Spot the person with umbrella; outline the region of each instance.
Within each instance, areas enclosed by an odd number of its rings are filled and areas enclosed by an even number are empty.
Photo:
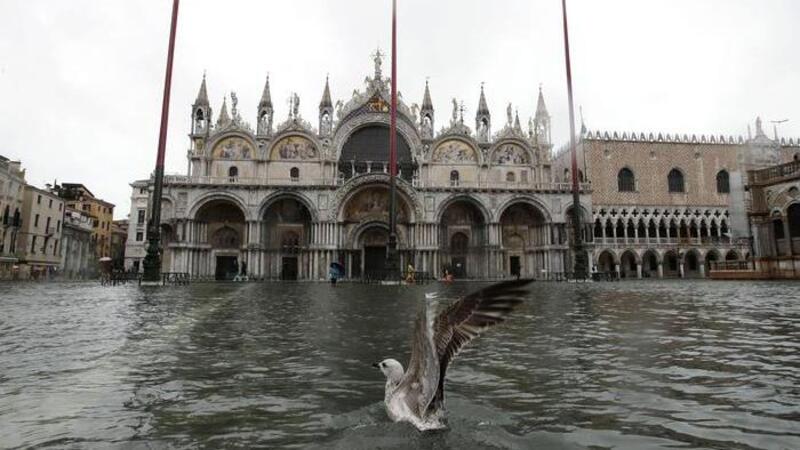
[[[341,263],[335,262],[331,262],[329,270],[329,278],[332,285],[336,285],[338,279],[343,277],[344,272],[344,268]]]

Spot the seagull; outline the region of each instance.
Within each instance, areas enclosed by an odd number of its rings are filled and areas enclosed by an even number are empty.
[[[487,328],[504,321],[506,316],[521,302],[527,292],[522,288],[534,280],[522,279],[495,284],[467,295],[440,312],[436,317],[432,317],[431,310],[435,308],[434,302],[425,302],[416,320],[412,341],[411,355],[408,370],[404,371],[402,364],[394,359],[386,359],[374,364],[387,377],[384,402],[390,419],[395,422],[408,421],[421,431],[444,428],[442,421],[444,414],[444,387],[446,371],[450,363],[463,347]]]

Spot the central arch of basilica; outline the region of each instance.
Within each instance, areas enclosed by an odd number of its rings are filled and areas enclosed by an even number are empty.
[[[225,280],[241,275],[257,279],[308,280],[326,278],[331,263],[339,262],[351,278],[376,276],[384,270],[389,227],[388,201],[389,82],[382,74],[380,55],[376,56],[374,72],[349,100],[333,103],[328,82],[324,85],[317,126],[313,126],[299,114],[299,96],[292,95],[287,118],[274,127],[269,78],[265,84],[253,129],[240,115],[236,96],[232,94],[230,112],[226,99],[213,125],[205,78],[192,108],[188,175],[166,176],[162,205],[168,205],[161,227],[170,238],[162,246],[163,271],[189,273],[194,277]],[[571,205],[570,186],[552,179],[549,117],[540,90],[536,114],[525,131],[509,105],[504,125],[494,134],[483,87],[479,96],[474,131],[464,123],[464,109],[455,105],[447,124],[437,132],[428,84],[421,105],[398,103],[397,233],[401,265],[438,276],[446,269],[460,278],[491,278],[517,275],[539,277],[546,273],[563,272],[570,259],[566,213]],[[152,180],[134,182],[134,208],[147,206]],[[590,202],[587,191],[581,201]]]

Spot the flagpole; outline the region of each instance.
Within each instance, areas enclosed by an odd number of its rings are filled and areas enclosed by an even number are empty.
[[[391,51],[392,55],[391,64],[391,94],[390,117],[389,160],[390,189],[389,214],[390,223],[389,224],[389,239],[387,251],[387,268],[392,278],[398,276],[396,217],[396,187],[397,165],[397,61],[396,34],[396,0],[392,0],[392,20]]]
[[[566,0],[562,0],[563,28],[565,52],[566,72],[569,108],[570,137],[572,188],[573,202],[572,208],[573,222],[573,246],[574,262],[573,269],[575,279],[584,279],[587,274],[587,259],[586,254],[583,248],[582,229],[582,211],[580,203],[580,198],[579,173],[577,163],[575,132],[575,125],[571,67],[566,4]]]
[[[179,0],[173,0],[173,3],[165,79],[160,129],[154,178],[154,186],[151,204],[150,223],[147,231],[148,239],[147,253],[143,263],[144,272],[143,277],[144,281],[155,282],[161,281],[160,233],[161,201],[163,186],[165,151],[167,136],[170,96],[174,51],[178,12]]]

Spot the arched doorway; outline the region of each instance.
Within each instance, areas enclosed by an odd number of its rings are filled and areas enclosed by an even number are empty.
[[[476,204],[467,200],[456,200],[447,206],[440,219],[440,249],[443,265],[457,278],[484,276],[487,266],[487,262],[485,257],[486,227],[484,215]]]
[[[684,276],[688,278],[697,278],[702,276],[700,269],[701,265],[699,255],[696,250],[690,250],[685,254],[684,261]]]
[[[360,235],[358,239],[358,245],[362,250],[363,272],[363,276],[368,279],[382,279],[386,277],[387,248],[389,233],[388,227],[383,224],[376,224],[365,229]]]
[[[621,256],[620,261],[620,274],[621,278],[632,279],[638,278],[637,267],[637,259],[636,254],[631,250],[629,250],[624,252]]]
[[[388,274],[386,263],[386,248],[389,236],[389,200],[390,192],[386,184],[368,184],[354,191],[342,204],[339,215],[340,225],[346,240],[338,256],[344,263],[347,272],[351,278],[364,277],[376,277],[380,274],[387,276],[400,274],[399,269],[406,268],[410,264],[414,265],[414,252],[406,246],[406,238],[412,225],[411,221],[412,215],[411,201],[402,191],[397,194],[397,245],[399,265],[397,274]]]
[[[656,278],[658,275],[658,258],[656,253],[652,250],[648,250],[643,254],[642,261],[642,273],[643,277],[648,278]]]
[[[720,257],[719,253],[715,250],[709,250],[705,257],[705,271],[707,276],[709,275],[714,265],[714,263],[720,261]]]
[[[597,270],[599,273],[612,274],[616,272],[616,264],[614,254],[607,250],[601,253],[598,258],[597,263]]]
[[[279,278],[283,280],[291,280],[304,279],[310,277],[308,252],[310,241],[310,232],[312,221],[312,216],[307,206],[296,198],[286,197],[272,202],[265,210],[262,228],[262,242],[266,252],[266,266],[265,271],[270,278]]]
[[[540,272],[547,269],[547,253],[541,248],[549,244],[549,235],[545,217],[541,210],[529,203],[519,202],[510,205],[501,214],[500,223],[504,256],[503,267],[503,272],[512,276],[535,277],[539,276]]]
[[[214,199],[203,205],[198,211],[195,219],[201,231],[201,242],[209,243],[210,249],[203,252],[206,258],[200,258],[196,262],[199,266],[192,271],[205,276],[213,275],[216,280],[231,280],[239,273],[246,237],[245,216],[243,211],[232,201],[224,199]]]
[[[680,276],[680,270],[678,258],[676,253],[673,249],[664,253],[663,273],[665,278],[676,278]]]

